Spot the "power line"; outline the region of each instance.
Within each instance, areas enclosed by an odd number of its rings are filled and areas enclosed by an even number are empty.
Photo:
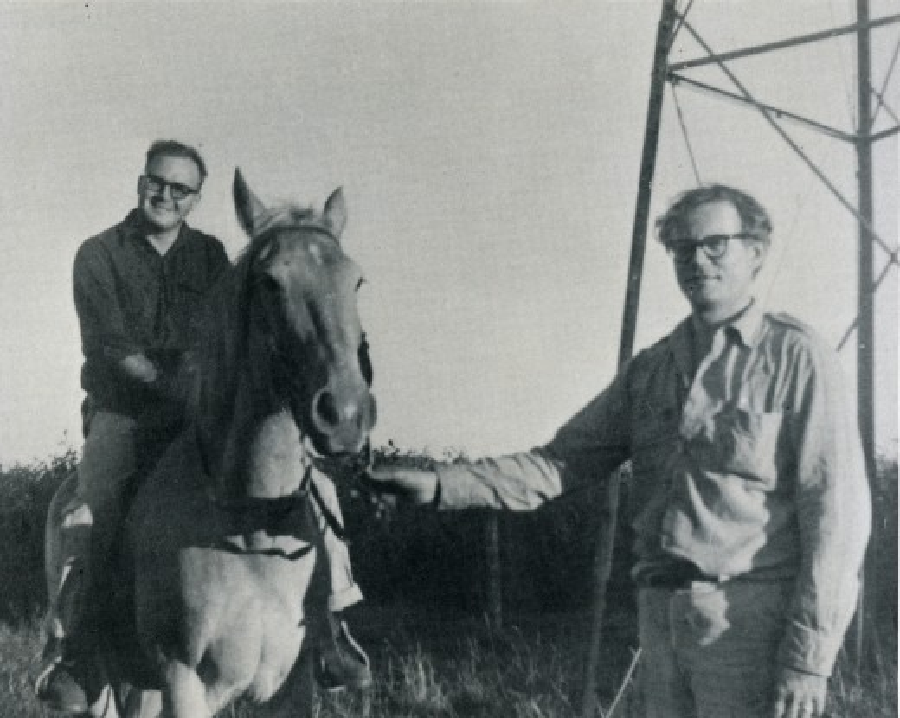
[[[679,103],[675,84],[671,82],[671,87],[673,100],[676,110],[677,117],[681,128],[686,148],[694,175],[698,186],[702,186],[702,181],[692,148],[687,129],[684,119],[681,107]]]

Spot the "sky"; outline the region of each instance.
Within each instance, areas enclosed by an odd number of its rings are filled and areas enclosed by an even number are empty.
[[[117,223],[134,205],[145,149],[157,138],[176,138],[200,147],[211,172],[190,223],[219,237],[233,258],[246,242],[234,216],[229,185],[237,165],[263,201],[322,202],[335,187],[343,185],[350,215],[343,246],[366,271],[360,307],[372,347],[379,411],[374,441],[432,453],[497,454],[536,446],[610,381],[615,372],[659,4],[647,0],[572,2],[447,2],[284,3],[0,2],[0,207],[3,259],[0,263],[0,464],[39,461],[80,445],[79,329],[72,302],[71,262],[81,241]],[[774,219],[773,247],[763,279],[765,304],[809,323],[835,347],[856,315],[857,223],[754,110],[679,86],[676,94],[691,152],[669,87],[666,91],[651,215],[656,218],[675,195],[702,180],[735,184],[759,198]],[[854,124],[856,50],[853,35],[731,63],[731,68],[758,99],[851,132]],[[842,0],[697,0],[689,13],[691,25],[718,52],[852,23],[856,4]],[[879,452],[897,456],[897,276],[894,266],[876,296],[876,442]],[[688,313],[665,252],[649,238],[635,350],[651,345]],[[847,198],[855,202],[855,157],[851,146],[791,124],[783,125]],[[898,242],[898,144],[896,135],[875,145],[877,233],[893,248]],[[899,25],[873,30],[873,84],[880,90],[900,33]],[[705,54],[684,30],[673,48],[674,61]],[[715,66],[689,71],[695,79],[733,89]],[[900,109],[899,68],[884,95],[895,116]],[[840,354],[849,382],[855,382],[855,339]],[[892,0],[872,0],[873,18],[897,12]],[[890,127],[891,113],[881,109],[875,130]],[[877,272],[886,256],[876,248]]]

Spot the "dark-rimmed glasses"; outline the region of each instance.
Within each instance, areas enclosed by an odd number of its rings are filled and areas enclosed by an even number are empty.
[[[676,262],[683,263],[689,262],[694,258],[697,248],[701,248],[706,256],[711,260],[719,259],[724,256],[728,248],[728,240],[752,238],[753,235],[746,233],[738,233],[734,234],[713,234],[707,235],[698,240],[680,239],[665,244],[667,251]]]
[[[168,181],[155,175],[145,174],[142,178],[148,190],[155,194],[162,194],[167,186],[170,188],[170,194],[173,200],[180,201],[188,197],[199,193],[199,188],[195,189],[181,183]]]

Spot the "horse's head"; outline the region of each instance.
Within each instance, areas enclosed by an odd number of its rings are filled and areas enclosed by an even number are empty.
[[[251,357],[265,357],[270,378],[266,391],[293,413],[294,419],[319,453],[331,455],[359,452],[365,445],[376,416],[374,397],[371,393],[372,368],[357,306],[357,292],[363,280],[359,267],[344,253],[339,241],[347,217],[341,188],[332,193],[322,212],[300,207],[266,208],[248,187],[238,169],[234,181],[234,197],[238,219],[251,238],[247,261],[248,321],[257,328],[255,341],[263,346],[257,351],[250,348]]]

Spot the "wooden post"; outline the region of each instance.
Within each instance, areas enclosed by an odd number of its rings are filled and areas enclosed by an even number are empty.
[[[650,93],[639,177],[639,183],[634,218],[626,297],[622,323],[619,357],[620,368],[631,358],[636,326],[653,179],[655,168],[669,53],[677,15],[677,0],[664,0],[658,27],[651,78]],[[584,674],[581,713],[582,718],[594,718],[596,702],[596,680],[601,651],[603,618],[607,587],[611,571],[619,501],[619,478],[615,476],[609,480],[604,513],[596,549],[594,571],[594,602],[590,640]]]
[[[502,582],[499,552],[499,516],[497,512],[489,512],[486,516],[485,526],[486,534],[487,568],[487,587],[488,615],[492,628],[498,628],[502,627],[503,614],[502,609]]]

